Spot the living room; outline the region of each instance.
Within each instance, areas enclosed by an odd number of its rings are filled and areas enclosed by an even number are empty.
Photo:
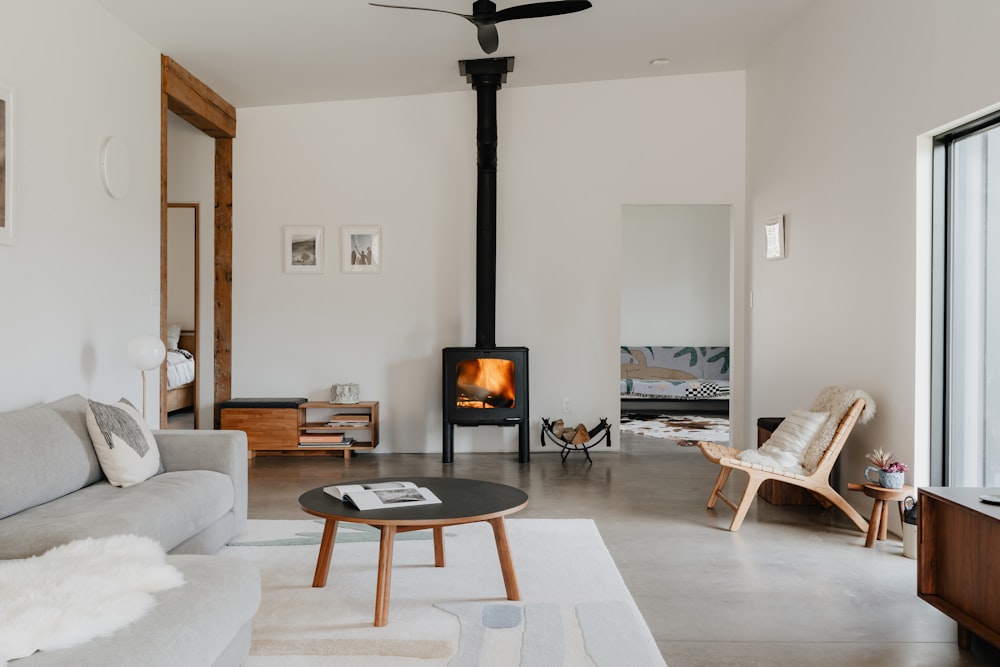
[[[561,414],[565,397],[581,422],[618,413],[618,321],[619,286],[619,226],[623,204],[729,204],[732,217],[733,445],[752,445],[756,417],[786,414],[830,383],[861,387],[878,398],[879,416],[851,439],[841,458],[846,470],[863,471],[865,452],[881,444],[912,464],[911,485],[929,480],[928,411],[929,288],[929,138],[938,130],[997,106],[1000,88],[993,71],[1000,7],[988,0],[817,0],[786,26],[744,70],[517,88],[518,65],[498,97],[501,152],[498,341],[531,349],[532,420]],[[381,400],[386,417],[381,453],[437,453],[441,443],[440,348],[473,342],[474,291],[463,278],[473,274],[475,100],[470,91],[441,94],[239,108],[234,164],[233,395],[324,396],[333,382],[358,382],[366,399]],[[90,0],[0,1],[0,80],[13,91],[13,244],[0,246],[5,343],[0,351],[0,410],[13,409],[75,393],[111,401],[123,395],[141,404],[141,384],[124,351],[131,337],[160,329],[160,51]],[[318,276],[283,273],[280,230],[285,225],[323,226],[327,235],[326,271]],[[339,230],[342,225],[379,225],[385,242],[381,274],[353,275],[340,272]],[[117,200],[104,193],[98,171],[99,150],[106,136],[122,136],[129,145],[132,177],[128,196]],[[466,429],[456,440],[457,453],[516,448],[508,429]],[[785,215],[787,258],[765,260],[763,220]],[[211,414],[211,392],[202,390],[201,415]],[[155,406],[158,392],[152,383],[148,405]]]

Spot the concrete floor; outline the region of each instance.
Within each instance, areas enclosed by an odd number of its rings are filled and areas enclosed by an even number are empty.
[[[968,652],[956,648],[956,624],[916,596],[916,561],[903,557],[901,541],[894,538],[865,550],[864,536],[834,510],[772,506],[758,498],[739,533],[727,532],[732,513],[721,504],[715,512],[704,508],[717,470],[694,448],[679,447],[669,442],[624,434],[621,453],[595,448],[592,466],[579,454],[562,463],[557,452],[533,453],[531,464],[518,464],[515,454],[456,454],[454,464],[443,466],[439,455],[363,454],[349,459],[318,457],[258,457],[250,463],[250,518],[308,518],[296,504],[300,493],[317,486],[363,477],[450,476],[483,479],[517,486],[529,492],[529,507],[511,518],[593,518],[670,667],[789,665],[808,667],[875,666],[911,667],[1000,666],[1000,651],[976,639]],[[730,484],[739,492],[746,477],[735,472]]]

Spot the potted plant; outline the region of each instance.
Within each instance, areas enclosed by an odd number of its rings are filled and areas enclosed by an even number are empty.
[[[878,448],[865,455],[867,459],[875,465],[865,467],[865,477],[869,482],[875,483],[884,488],[896,489],[904,486],[904,473],[909,470],[906,464],[897,460],[893,454]],[[872,479],[868,474],[873,471],[877,473],[877,479]]]

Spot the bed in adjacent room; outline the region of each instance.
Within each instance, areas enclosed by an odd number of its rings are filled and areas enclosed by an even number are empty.
[[[729,347],[645,346],[623,347],[621,353],[620,397],[622,413],[697,413],[729,415]]]
[[[168,327],[167,340],[167,391],[166,408],[168,413],[195,405],[195,358],[192,351],[196,348],[196,335],[194,330],[181,330],[178,325],[172,325]]]

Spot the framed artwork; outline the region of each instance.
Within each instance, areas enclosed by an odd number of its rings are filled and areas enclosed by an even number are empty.
[[[785,257],[784,236],[784,224],[783,214],[766,220],[765,219],[766,259],[780,259]]]
[[[12,103],[13,93],[11,89],[0,83],[0,244],[12,244],[14,239],[13,230],[13,175],[12,171],[13,163],[13,114]]]
[[[324,247],[323,228],[318,226],[285,226],[283,230],[284,264],[284,273],[323,273],[324,259]]]
[[[342,271],[346,273],[379,273],[381,269],[381,231],[379,226],[344,226],[342,230]]]

